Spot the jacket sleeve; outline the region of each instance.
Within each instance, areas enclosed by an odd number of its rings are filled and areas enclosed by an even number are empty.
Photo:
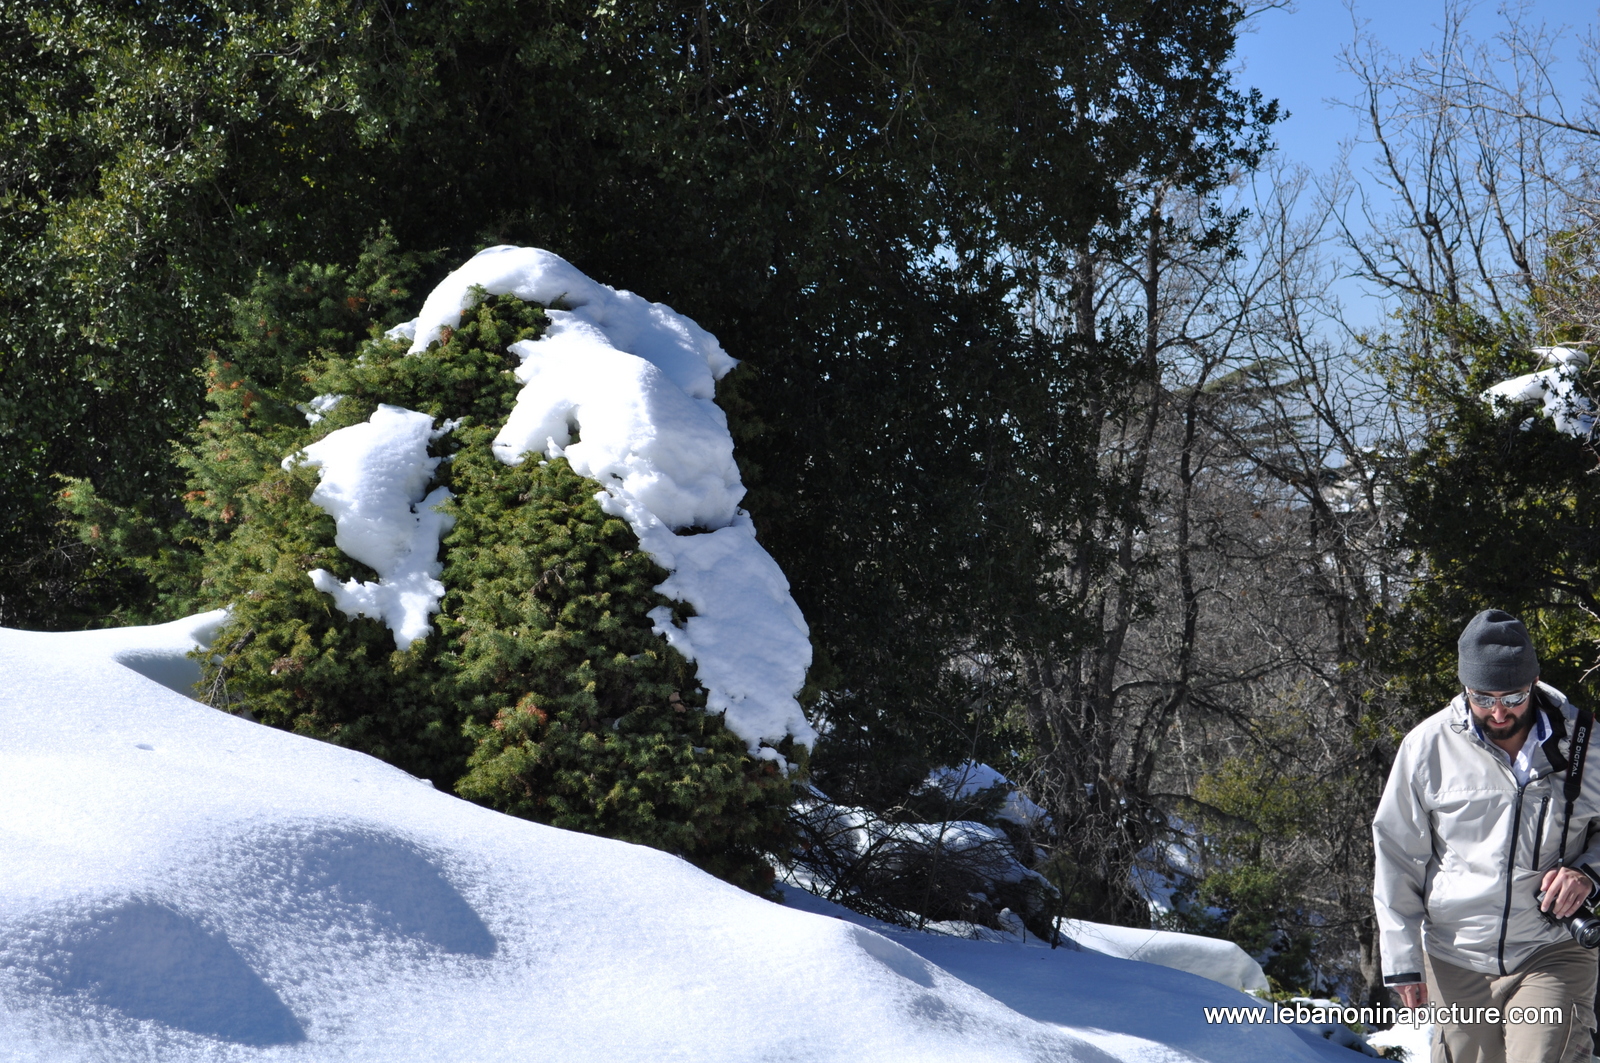
[[[1432,832],[1429,816],[1421,801],[1416,779],[1417,752],[1415,742],[1405,741],[1398,752],[1373,822],[1375,857],[1374,900],[1379,931],[1384,985],[1400,985],[1424,981],[1421,930],[1425,909],[1423,892],[1428,863],[1432,855]]]

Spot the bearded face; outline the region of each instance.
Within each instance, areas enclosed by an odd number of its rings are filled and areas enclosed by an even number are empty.
[[[1468,700],[1471,712],[1476,722],[1486,736],[1492,740],[1503,741],[1514,738],[1530,730],[1534,721],[1534,705],[1530,687],[1521,690],[1488,692],[1468,691]],[[1500,699],[1522,695],[1520,704],[1508,705]],[[1486,700],[1491,702],[1487,708],[1481,703]]]

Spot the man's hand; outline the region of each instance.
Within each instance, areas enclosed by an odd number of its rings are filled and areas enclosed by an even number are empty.
[[[1400,998],[1403,1007],[1414,1009],[1426,1006],[1428,999],[1428,993],[1426,984],[1420,982],[1407,984],[1392,986]]]
[[[1541,883],[1541,890],[1546,894],[1541,906],[1541,911],[1553,912],[1558,918],[1565,918],[1573,914],[1590,895],[1594,883],[1584,874],[1574,868],[1560,867],[1545,873]]]

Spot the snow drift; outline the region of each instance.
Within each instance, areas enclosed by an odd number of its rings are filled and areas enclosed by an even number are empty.
[[[1198,935],[1116,926],[1079,920],[1064,920],[1060,926],[1061,932],[1079,945],[1107,955],[1138,960],[1196,974],[1246,992],[1267,992],[1270,987],[1261,966],[1235,942]]]
[[[252,1063],[256,1061],[490,1063],[496,1061],[762,1063],[1000,1063],[1341,1063],[1357,1056],[1290,1026],[1207,1024],[1202,1007],[1250,1005],[1252,998],[1181,971],[1028,941],[1006,945],[890,929],[793,890],[789,909],[752,897],[658,851],[520,821],[462,802],[372,758],[235,718],[178,695],[199,675],[187,652],[207,642],[225,616],[218,611],[163,626],[70,634],[0,633],[0,1041],[8,1063]]]
[[[0,631],[0,1034],[8,1059],[33,1063],[99,1060],[533,1061],[632,1060],[1111,1060],[1080,1037],[1021,1016],[894,943],[862,928],[793,911],[748,895],[658,851],[523,822],[465,803],[366,756],[247,722],[182,697],[116,662],[129,657],[181,684],[185,650],[196,646],[221,617],[214,613],[163,628],[69,635]]]

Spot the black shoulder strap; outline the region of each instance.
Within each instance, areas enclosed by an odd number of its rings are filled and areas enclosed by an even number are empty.
[[[1572,740],[1569,749],[1570,760],[1564,785],[1564,796],[1569,808],[1581,793],[1582,781],[1588,743],[1592,733],[1594,721],[1593,716],[1587,709],[1578,708]]]
[[[1570,765],[1566,757],[1560,750],[1560,743],[1567,738],[1567,731],[1565,717],[1553,700],[1536,686],[1534,690],[1534,699],[1536,708],[1544,713],[1552,733],[1541,746],[1555,772],[1566,772]]]
[[[1594,726],[1593,714],[1586,709],[1578,708],[1567,758],[1561,756],[1556,744],[1565,736],[1565,721],[1559,707],[1552,704],[1550,699],[1540,692],[1539,700],[1551,724],[1552,734],[1543,747],[1553,767],[1557,770],[1565,769],[1563,792],[1565,806],[1562,833],[1558,854],[1558,865],[1564,865],[1568,831],[1574,805],[1581,793],[1587,748]]]

